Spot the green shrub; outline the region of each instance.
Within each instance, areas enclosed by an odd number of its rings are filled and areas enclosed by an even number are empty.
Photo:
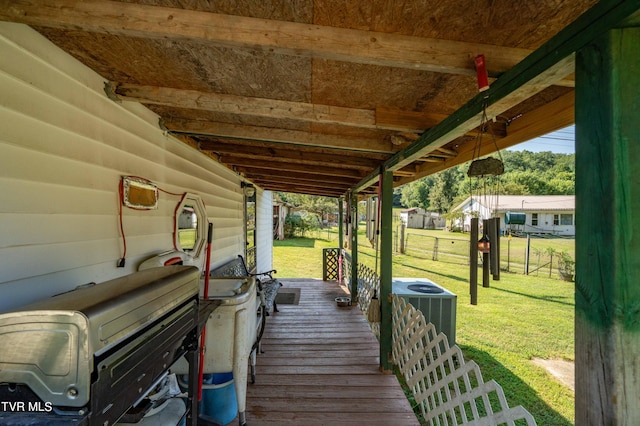
[[[300,213],[288,214],[285,219],[284,228],[285,238],[305,237],[308,231],[320,229],[320,220],[317,215],[306,212],[302,212]]]

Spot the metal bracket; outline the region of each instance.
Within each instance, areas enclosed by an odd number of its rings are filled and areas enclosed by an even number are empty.
[[[117,83],[112,82],[107,80],[104,84],[104,91],[107,97],[111,100],[118,103],[122,103],[122,101],[118,96],[116,93]]]

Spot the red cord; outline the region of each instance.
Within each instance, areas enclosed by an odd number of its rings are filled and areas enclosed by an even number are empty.
[[[184,194],[170,192],[162,189],[158,187],[158,190],[167,194],[177,196],[182,196],[185,194],[183,193]]]
[[[119,185],[119,196],[120,200],[119,205],[119,219],[120,227],[123,243],[123,254],[121,260],[121,264],[123,261],[126,257],[127,246],[126,245],[126,239],[123,227],[123,220],[122,207],[124,203],[124,190],[123,179],[121,179]]]
[[[123,243],[123,253],[122,257],[119,262],[119,266],[124,266],[124,261],[126,258],[127,247],[125,234],[123,224],[123,211],[122,207],[124,203],[124,186],[123,182],[125,178],[135,178],[153,185],[153,182],[145,178],[138,176],[132,175],[122,176],[122,177],[119,183],[119,219],[120,229],[122,237]],[[180,203],[178,205],[180,204],[186,195],[186,192],[181,194],[179,193],[174,193],[160,188],[156,186],[157,190],[167,194],[175,196],[182,196]],[[128,207],[134,210],[148,210],[143,208],[142,208]],[[174,247],[177,251],[177,249],[174,237]],[[174,229],[176,218],[174,214]]]

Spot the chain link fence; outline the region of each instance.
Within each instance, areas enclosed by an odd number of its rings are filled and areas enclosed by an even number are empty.
[[[555,248],[554,240],[542,238],[517,238],[501,237],[500,268],[504,271],[529,275],[541,276],[572,281],[573,277],[573,264],[572,249]],[[465,234],[458,234],[450,237],[446,235],[439,237],[406,231],[403,238],[401,227],[397,227],[394,233],[395,252],[418,258],[464,265],[469,265],[470,239],[464,238]],[[482,257],[480,253],[478,265],[482,265]]]

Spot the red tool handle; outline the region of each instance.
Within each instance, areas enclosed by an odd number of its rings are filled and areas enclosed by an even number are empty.
[[[210,262],[212,237],[213,223],[208,223],[208,231],[206,255],[204,286],[204,299],[207,300],[209,291]],[[198,371],[198,401],[202,401],[202,387],[204,364],[205,347],[206,339],[206,325],[201,334],[200,345],[199,370]]]

